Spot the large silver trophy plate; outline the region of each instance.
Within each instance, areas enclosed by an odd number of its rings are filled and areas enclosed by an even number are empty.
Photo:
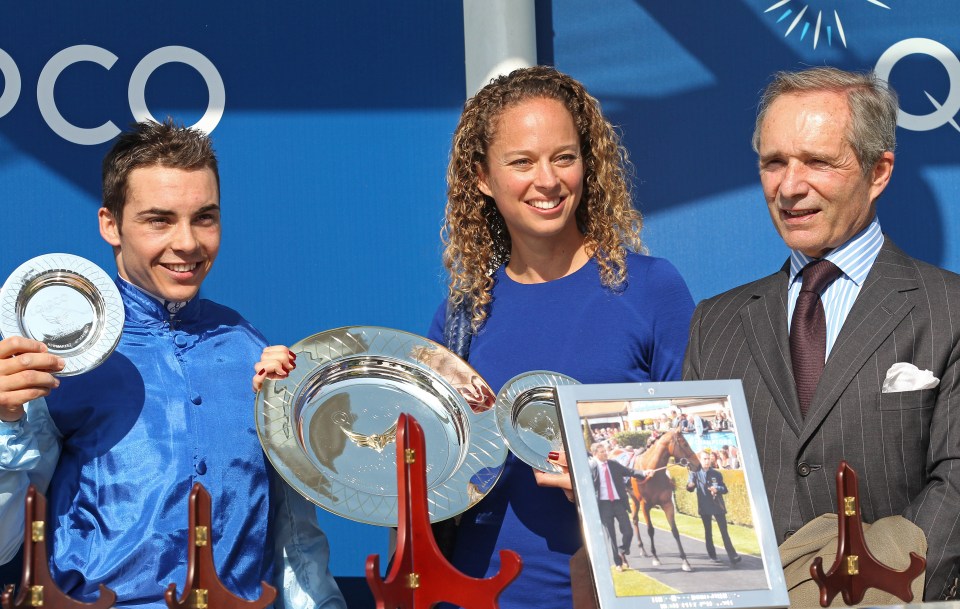
[[[56,375],[63,376],[77,375],[97,367],[109,356],[119,342],[124,322],[124,309],[118,289],[112,279],[94,263],[75,255],[56,253],[39,256],[24,263],[13,272],[0,289],[0,333],[3,337],[22,336],[46,343],[49,351],[65,359],[65,368]]]
[[[509,449],[521,460],[535,469],[550,473],[563,473],[560,468],[548,460],[549,452],[563,450],[563,440],[557,409],[557,402],[554,387],[580,384],[577,380],[559,373],[547,371],[531,371],[519,375],[507,381],[497,396],[495,409],[498,427]]]
[[[292,346],[298,366],[284,379],[266,380],[256,399],[256,425],[267,456],[282,477],[301,494],[317,505],[343,517],[373,525],[396,526],[398,503],[395,434],[400,413],[412,414],[423,428],[426,441],[428,504],[431,521],[442,520],[461,513],[481,499],[494,485],[502,470],[507,450],[498,432],[493,408],[495,397],[491,389],[468,364],[442,346],[419,336],[391,329],[361,326],[341,328],[313,335]]]

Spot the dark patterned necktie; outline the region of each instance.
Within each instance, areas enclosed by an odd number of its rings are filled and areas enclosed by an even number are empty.
[[[792,317],[790,336],[790,346],[793,369],[802,417],[806,415],[824,367],[826,347],[826,322],[824,310],[820,295],[826,287],[841,275],[841,270],[829,260],[817,260],[805,266],[802,272],[803,279]]]

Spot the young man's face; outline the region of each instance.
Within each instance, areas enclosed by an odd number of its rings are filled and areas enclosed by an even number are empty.
[[[216,177],[211,169],[190,170],[153,166],[134,169],[128,176],[126,199],[120,224],[105,207],[99,211],[100,231],[104,239],[114,247],[118,272],[124,279],[154,295],[170,301],[183,301],[194,298],[218,254],[221,234],[219,195]]]

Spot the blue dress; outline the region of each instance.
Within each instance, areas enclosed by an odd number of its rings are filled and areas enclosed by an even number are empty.
[[[515,375],[536,369],[563,373],[585,383],[641,382],[679,380],[694,303],[687,287],[675,268],[666,260],[630,253],[627,259],[628,280],[615,291],[601,285],[597,262],[592,259],[574,274],[542,284],[520,284],[510,279],[502,267],[496,273],[488,319],[471,343],[469,362],[496,392]],[[583,544],[576,508],[559,489],[537,487],[531,467],[509,455],[503,475],[491,493],[461,517],[453,564],[473,577],[489,577],[499,571],[499,550],[514,549],[525,561],[520,577],[500,596],[500,608],[569,609],[572,605],[568,559]],[[428,337],[442,343],[445,307],[440,305]]]
[[[48,498],[48,524],[53,550],[49,563],[56,583],[70,596],[88,602],[97,598],[100,583],[117,592],[117,607],[165,607],[163,595],[168,584],[175,583],[182,594],[186,576],[188,498],[193,484],[200,481],[211,495],[213,551],[217,572],[228,590],[249,600],[260,597],[260,580],[278,584],[279,606],[345,607],[327,567],[328,547],[311,507],[271,474],[253,424],[252,364],[258,361],[266,340],[233,310],[197,297],[172,314],[160,302],[126,282],[118,280],[126,317],[120,344],[103,365],[87,373],[61,379],[61,386],[44,399],[28,403],[26,417],[16,424],[0,426],[0,494],[10,492],[0,506],[0,521],[6,530],[0,533],[0,549],[9,554],[22,530],[11,517],[22,509],[26,483],[36,483]],[[301,551],[313,554],[298,582],[274,577],[275,541],[278,575],[286,573]]]

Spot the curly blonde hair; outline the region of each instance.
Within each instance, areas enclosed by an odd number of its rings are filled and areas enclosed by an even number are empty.
[[[584,237],[586,253],[597,260],[602,284],[614,289],[626,280],[626,256],[628,250],[643,251],[641,239],[642,216],[633,205],[629,186],[632,168],[615,128],[602,116],[598,100],[589,95],[581,83],[551,67],[537,66],[517,70],[495,79],[467,101],[454,135],[447,175],[448,190],[444,225],[440,235],[444,244],[443,262],[450,275],[449,298],[454,307],[468,303],[472,308],[472,329],[475,333],[485,320],[493,286],[493,272],[510,259],[511,239],[504,220],[493,199],[479,191],[479,168],[486,167],[488,148],[495,137],[499,118],[506,109],[529,99],[545,98],[560,101],[570,112],[579,136],[584,169],[583,194],[575,216]]]

